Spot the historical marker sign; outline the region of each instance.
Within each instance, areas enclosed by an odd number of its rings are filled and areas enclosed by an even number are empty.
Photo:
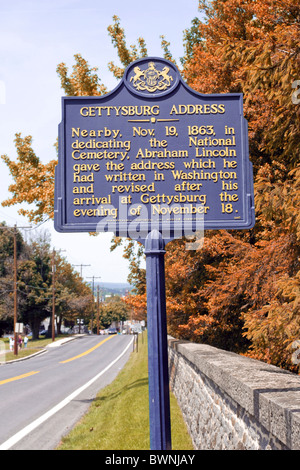
[[[248,229],[254,225],[254,207],[252,167],[248,153],[247,123],[243,115],[242,94],[226,94],[202,95],[189,88],[183,81],[176,67],[171,62],[158,58],[145,58],[135,62],[128,67],[119,85],[109,94],[99,97],[62,97],[62,121],[59,127],[59,161],[56,169],[55,194],[55,229],[62,232],[110,231],[119,235],[144,238],[154,228],[166,234],[166,238],[184,235],[188,231],[197,229],[199,223],[203,224],[205,229]]]
[[[158,58],[145,58],[135,62],[128,67],[118,87],[109,94],[99,97],[67,97],[62,99],[62,121],[59,127],[59,159],[55,176],[55,229],[62,232],[80,232],[111,231],[117,235],[140,239],[145,245],[146,264],[150,438],[151,449],[163,450],[171,448],[165,289],[164,264],[165,244],[171,239],[185,235],[192,235],[204,229],[248,229],[254,226],[254,204],[252,166],[248,154],[247,123],[243,116],[242,94],[202,95],[192,90],[183,82],[177,69],[171,62]]]

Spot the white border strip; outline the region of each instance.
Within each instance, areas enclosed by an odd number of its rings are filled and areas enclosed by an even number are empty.
[[[47,412],[41,416],[21,430],[0,445],[0,450],[8,450],[19,441],[60,410],[72,401],[76,397],[93,383],[111,367],[122,357],[132,344],[133,340],[132,338],[131,340],[121,354],[104,369],[93,378],[84,385],[80,387],[59,403]]]

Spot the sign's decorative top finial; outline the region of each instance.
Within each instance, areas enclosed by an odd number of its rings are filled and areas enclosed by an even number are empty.
[[[150,57],[140,59],[128,67],[125,72],[124,79],[125,86],[132,92],[140,96],[150,98],[155,98],[163,96],[172,92],[177,86],[179,82],[180,76],[178,69],[172,62],[160,58]]]
[[[132,81],[135,88],[142,91],[146,90],[151,93],[158,91],[162,91],[167,89],[171,85],[171,81],[173,81],[173,77],[169,73],[170,69],[166,66],[161,70],[157,69],[154,62],[148,62],[148,69],[141,70],[138,66],[134,67],[135,75],[130,78],[130,81]]]

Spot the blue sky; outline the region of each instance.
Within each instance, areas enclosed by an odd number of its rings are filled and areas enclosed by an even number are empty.
[[[136,44],[137,38],[141,36],[145,39],[148,49],[148,54],[152,56],[163,56],[160,35],[164,35],[171,44],[170,48],[174,57],[178,60],[184,54],[183,45],[183,31],[190,27],[192,19],[198,15],[198,0],[113,0],[109,1],[95,0],[12,0],[8,1],[0,0],[0,154],[6,154],[13,160],[16,156],[14,141],[15,133],[20,132],[22,136],[31,135],[35,152],[44,163],[55,157],[54,145],[57,135],[57,127],[61,119],[61,97],[63,93],[55,67],[61,62],[65,62],[71,72],[74,61],[74,54],[79,53],[94,67],[98,67],[98,73],[103,83],[111,90],[118,84],[108,68],[108,64],[111,60],[118,64],[117,54],[112,44],[107,28],[112,22],[113,15],[118,15],[125,30],[127,45]],[[83,277],[101,276],[101,281],[112,282],[126,282],[128,271],[128,264],[122,257],[122,248],[110,254],[111,234],[101,234],[97,237],[91,237],[87,234],[59,234],[54,231],[52,222],[48,222],[39,229],[46,229],[50,232],[53,248],[67,250],[63,253],[72,264],[91,264],[83,270]],[[0,220],[6,220],[8,225],[28,225],[28,221],[17,214],[17,207],[5,208],[0,205]],[[9,197],[8,186],[12,181],[6,166],[1,159],[0,164],[0,202]],[[27,233],[28,237],[38,229]]]

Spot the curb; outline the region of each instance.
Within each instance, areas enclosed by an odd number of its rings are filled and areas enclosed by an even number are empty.
[[[69,338],[63,338],[60,340],[54,341],[53,343],[49,343],[46,347],[41,350],[27,356],[20,358],[14,359],[9,361],[1,362],[0,360],[0,366],[2,365],[9,364],[26,360],[42,354],[48,352],[48,349],[53,347],[57,347],[83,336],[85,335],[77,335]]]
[[[1,365],[9,364],[26,360],[38,355],[40,355],[47,352],[46,348],[41,350],[34,353],[24,357],[11,360],[10,361],[0,362],[0,366]]]

